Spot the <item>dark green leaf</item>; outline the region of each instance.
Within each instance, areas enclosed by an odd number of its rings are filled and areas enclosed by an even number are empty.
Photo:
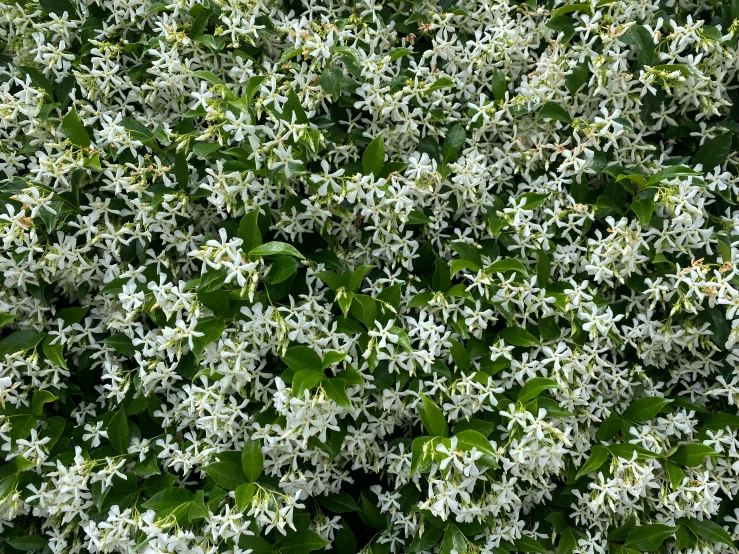
[[[323,363],[321,357],[312,348],[305,346],[295,346],[287,349],[281,359],[295,372],[306,369],[321,373]]]
[[[442,148],[442,159],[443,163],[448,163],[456,161],[460,151],[464,145],[466,138],[466,132],[464,126],[459,123],[454,123],[447,131]]]
[[[547,378],[535,377],[526,382],[519,392],[517,398],[517,402],[526,403],[540,395],[544,390],[557,389],[561,387],[556,381]]]
[[[254,209],[243,216],[240,222],[237,234],[237,236],[243,240],[241,247],[244,252],[248,252],[254,248],[262,244],[262,237],[258,225],[259,209]]]
[[[704,173],[712,172],[717,167],[722,165],[726,160],[731,150],[732,142],[733,132],[729,131],[718,136],[708,141],[698,149],[693,158],[693,165],[701,164]]]
[[[225,323],[222,317],[213,317],[200,320],[194,329],[204,335],[197,337],[193,336],[193,352],[198,360],[207,345],[219,339],[225,330]]]
[[[343,82],[343,74],[341,69],[335,67],[327,70],[322,73],[319,81],[322,88],[334,101],[340,96]]]
[[[532,538],[522,534],[521,538],[515,540],[515,547],[516,551],[521,552],[531,552],[536,553],[547,554],[548,550],[541,545],[538,541]]]
[[[116,451],[126,455],[130,441],[130,433],[128,420],[124,410],[120,408],[111,419],[108,425],[107,432],[110,443]]]
[[[241,456],[242,469],[247,479],[252,483],[258,480],[258,479],[262,473],[264,460],[259,441],[247,439]]]
[[[230,461],[220,461],[212,463],[201,468],[203,472],[207,474],[215,481],[217,485],[227,490],[234,490],[241,484],[247,483],[247,479],[241,467]]]
[[[384,137],[380,134],[369,144],[364,153],[362,159],[362,169],[364,175],[373,175],[378,178],[384,164],[385,154]]]
[[[41,333],[32,329],[16,331],[4,337],[0,342],[0,361],[4,360],[5,356],[33,348],[46,337],[46,333]]]
[[[457,432],[454,436],[457,440],[457,448],[462,451],[469,452],[474,448],[483,455],[476,463],[481,467],[498,467],[497,454],[490,441],[483,435],[479,432],[473,429],[467,429]]]
[[[303,399],[305,391],[309,391],[315,388],[323,379],[323,373],[310,369],[303,369],[295,373],[292,380],[292,397]]]
[[[450,523],[445,530],[440,550],[440,554],[451,554],[453,550],[457,553],[461,553],[465,552],[467,541],[464,535],[454,523]]]
[[[15,549],[24,552],[31,552],[44,549],[48,542],[46,538],[36,535],[28,535],[8,540],[8,544]]]
[[[89,136],[78,115],[76,109],[73,107],[64,117],[62,121],[62,130],[65,135],[70,141],[74,145],[82,148],[86,148],[90,147],[91,143]]]
[[[354,499],[345,491],[340,491],[340,492],[328,495],[329,496],[317,496],[318,501],[322,506],[335,513],[349,513],[361,510]]]
[[[536,117],[537,120],[543,120],[552,119],[566,123],[571,123],[572,119],[567,111],[557,103],[549,101],[544,104],[539,110]]]
[[[575,479],[575,480],[579,480],[581,477],[599,469],[609,458],[610,454],[607,449],[599,445],[594,445],[591,450],[591,454],[577,473]]]
[[[506,88],[507,88],[505,75],[502,70],[494,67],[491,82],[491,88],[494,99],[500,101],[504,100],[505,96]]]
[[[679,522],[689,529],[700,538],[711,543],[722,543],[727,545],[733,549],[734,545],[730,534],[720,525],[710,520],[705,519],[701,520],[682,518]]]
[[[503,329],[499,332],[498,337],[507,343],[515,346],[530,347],[539,345],[539,341],[530,333],[524,329],[519,327],[508,327]]]
[[[324,548],[329,543],[314,532],[306,528],[299,528],[296,532],[288,534],[283,541],[279,544],[278,551],[283,554],[306,554],[310,552]]]
[[[335,377],[333,378],[323,380],[323,387],[328,397],[338,404],[347,408],[351,408],[351,403],[346,393],[347,380]]]
[[[666,406],[672,402],[670,399],[655,397],[644,397],[633,400],[630,405],[626,408],[621,416],[624,419],[635,422],[645,422],[650,420],[654,417]]]
[[[296,272],[299,262],[291,256],[283,256],[276,259],[272,264],[265,280],[268,284],[275,284],[283,282]]]
[[[648,524],[637,528],[629,533],[624,544],[626,547],[645,552],[656,550],[665,539],[673,535],[678,528],[662,524]]]
[[[418,407],[420,417],[426,429],[432,436],[448,437],[448,428],[446,420],[442,412],[438,406],[424,395],[421,395],[421,403]]]
[[[704,460],[707,456],[717,456],[718,454],[712,447],[701,444],[686,444],[678,447],[678,449],[668,458],[673,462],[680,465],[688,467],[696,467],[702,464]]]
[[[289,256],[293,256],[300,259],[305,259],[303,255],[293,246],[282,242],[275,241],[262,244],[249,251],[249,257],[257,257],[280,256],[284,255]]]

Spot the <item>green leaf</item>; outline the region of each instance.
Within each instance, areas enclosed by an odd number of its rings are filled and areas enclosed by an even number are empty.
[[[503,329],[498,333],[498,337],[507,343],[515,346],[528,347],[539,346],[539,341],[533,335],[524,329],[519,327],[508,327]]]
[[[306,554],[310,552],[324,548],[329,542],[320,537],[318,534],[307,528],[299,528],[296,532],[288,534],[283,541],[279,544],[277,552],[284,554]]]
[[[608,532],[608,540],[621,542],[625,540],[628,535],[636,526],[636,516],[632,513],[622,525]]]
[[[251,257],[257,257],[280,256],[282,255],[293,256],[300,259],[306,259],[294,246],[282,242],[274,241],[268,243],[262,244],[249,251],[248,256]]]
[[[483,435],[479,432],[473,429],[466,429],[456,433],[454,436],[457,440],[457,448],[463,451],[468,452],[474,448],[484,455],[477,461],[477,465],[484,467],[498,467],[497,454],[490,441]]]
[[[204,503],[204,490],[201,489],[196,492],[193,501],[190,503],[187,515],[187,521],[191,522],[206,518],[210,514]]]
[[[551,379],[539,377],[535,377],[527,381],[520,390],[517,397],[517,402],[526,403],[540,395],[544,390],[557,389],[561,388],[557,382]]]
[[[28,535],[16,538],[7,541],[7,544],[17,550],[25,552],[31,552],[44,549],[48,543],[47,539],[41,536],[35,535]]]
[[[702,169],[704,173],[712,172],[717,167],[722,165],[726,160],[731,150],[732,142],[733,132],[729,131],[718,136],[708,141],[702,146],[698,150],[693,157],[693,165],[702,164]]]
[[[365,517],[365,521],[372,527],[379,529],[385,529],[387,526],[386,518],[375,505],[362,494],[361,497],[362,513]]]
[[[448,428],[446,420],[440,408],[431,400],[422,394],[421,397],[421,404],[418,408],[421,419],[426,430],[433,436],[448,437]]]
[[[710,520],[700,520],[683,518],[678,521],[700,538],[711,543],[722,543],[734,548],[734,544],[730,534],[720,525]]]
[[[253,554],[275,554],[275,549],[272,544],[271,544],[262,537],[254,535],[255,536],[241,534],[238,540],[239,547],[243,549],[251,550]]]
[[[684,470],[674,463],[666,459],[661,461],[663,467],[667,473],[673,490],[677,490],[677,489],[684,479],[686,475]]]
[[[183,149],[176,152],[175,156],[174,171],[176,181],[179,187],[185,192],[188,188],[190,176],[190,171],[187,159],[187,151]]]
[[[551,15],[551,20],[573,12],[580,12],[585,13],[588,15],[592,15],[592,10],[590,4],[584,4],[571,4],[563,6],[553,11]]]
[[[329,351],[324,354],[323,359],[321,365],[321,369],[325,369],[333,365],[342,361],[346,358],[347,354],[343,352],[333,351]]]
[[[200,469],[215,481],[217,485],[229,491],[234,490],[241,484],[247,483],[247,479],[241,467],[230,461],[219,461],[206,465]]]
[[[343,73],[341,69],[334,67],[323,72],[319,80],[319,82],[323,90],[335,101],[340,97],[343,81]]]
[[[451,125],[447,131],[442,148],[442,161],[444,164],[456,161],[460,152],[464,145],[466,138],[466,132],[464,126],[458,122]]]
[[[586,58],[584,61],[575,66],[565,78],[565,83],[566,87],[571,94],[574,95],[579,91],[588,79],[589,73],[589,58]]]
[[[102,341],[102,343],[112,347],[116,352],[132,358],[136,352],[132,342],[131,338],[123,333],[116,333]]]
[[[638,459],[651,459],[664,458],[664,456],[653,452],[637,444],[626,443],[622,444],[607,445],[606,447],[612,454],[621,458],[629,460],[633,458],[633,453],[636,452]]]
[[[722,350],[725,350],[725,346],[730,334],[730,328],[724,314],[724,310],[716,306],[704,308],[700,315],[701,321],[709,324],[709,328],[712,334],[711,341]]]
[[[0,327],[12,321],[16,318],[18,314],[11,314],[0,312]]]
[[[494,100],[500,101],[504,100],[507,87],[505,75],[502,70],[498,68],[494,68],[491,80],[491,89]]]
[[[377,266],[366,264],[362,265],[353,271],[349,279],[349,291],[353,293],[358,291],[362,281],[368,272]]]
[[[276,259],[272,264],[265,280],[269,284],[275,284],[283,282],[296,272],[299,262],[292,257],[287,256],[283,256]]]
[[[599,445],[594,445],[591,450],[591,454],[577,473],[574,481],[578,481],[581,477],[599,469],[608,459],[610,455],[607,449]]]
[[[538,111],[536,118],[536,120],[543,120],[552,119],[567,123],[571,123],[572,119],[568,112],[565,109],[555,102],[549,101],[544,104]]]
[[[528,276],[528,272],[526,268],[519,260],[511,258],[507,258],[492,263],[492,264],[485,269],[486,273],[504,273],[508,271],[515,271],[520,273],[525,276]]]
[[[78,115],[76,110],[73,106],[70,111],[66,114],[62,120],[62,130],[64,134],[70,141],[74,145],[81,148],[86,148],[90,147],[91,143],[89,136]]]
[[[240,485],[235,489],[234,494],[237,510],[243,513],[247,511],[250,507],[255,493],[255,486],[251,483],[245,483]]]
[[[388,53],[390,56],[390,63],[404,56],[411,55],[415,52],[409,48],[400,47],[396,47],[398,48],[393,48],[388,51]]]
[[[632,201],[631,206],[632,209],[637,216],[640,224],[644,226],[648,225],[656,205],[653,199],[646,198],[638,198]]]
[[[68,369],[66,362],[63,356],[64,345],[60,341],[56,344],[51,344],[55,337],[47,335],[42,343],[42,349],[46,358],[54,364],[65,369]]]
[[[194,497],[194,493],[186,489],[177,487],[172,487],[163,490],[155,494],[147,501],[142,504],[143,508],[153,510],[159,512],[165,512],[169,513],[181,505],[192,501]]]
[[[704,422],[703,427],[715,431],[728,428],[732,431],[739,429],[739,415],[720,412],[712,415]]]
[[[128,421],[125,411],[120,408],[114,415],[108,424],[107,432],[110,443],[116,451],[122,454],[126,454],[130,443],[130,433]]]
[[[631,30],[631,35],[633,36],[638,48],[636,49],[639,62],[643,65],[648,65],[653,66],[656,60],[654,39],[652,35],[648,29],[642,25],[635,25]]]
[[[449,523],[444,534],[440,550],[440,554],[451,554],[452,550],[456,551],[457,553],[461,553],[465,552],[467,540],[464,535],[454,523]]]
[[[248,79],[247,83],[246,92],[246,98],[247,104],[251,104],[252,101],[255,95],[258,91],[261,85],[267,77],[267,75],[254,75]]]
[[[362,170],[364,175],[373,175],[378,178],[382,170],[385,157],[385,152],[384,139],[382,133],[369,144],[364,153],[362,159]]]
[[[537,284],[540,288],[544,288],[548,282],[550,277],[552,264],[548,254],[542,249],[537,249]]]
[[[197,337],[193,336],[193,352],[198,360],[207,345],[219,339],[225,330],[225,323],[222,317],[212,317],[200,320],[195,328],[195,332],[203,333],[203,336]]]
[[[670,166],[665,168],[650,176],[644,184],[642,188],[648,188],[665,180],[680,176],[699,176],[703,174],[688,167],[679,165],[675,166]]]
[[[31,405],[31,412],[34,416],[41,417],[43,413],[43,408],[45,404],[55,402],[59,397],[46,390],[37,390],[33,393]]]
[[[422,470],[426,466],[432,461],[428,444],[433,448],[436,442],[440,440],[440,437],[422,436],[413,439],[411,447],[412,456],[411,461],[411,476]]]
[[[678,447],[677,450],[668,458],[673,462],[680,465],[688,467],[696,467],[701,465],[706,457],[711,456],[718,456],[718,454],[712,447],[701,444],[686,444]]]
[[[439,542],[444,532],[443,528],[438,528],[431,525],[425,525],[423,533],[416,533],[408,550],[409,554],[413,554],[421,552],[429,552],[433,551],[433,547]]]
[[[445,88],[452,88],[456,85],[453,80],[447,77],[441,77],[434,82],[429,88],[427,92],[431,92]]]
[[[532,538],[522,534],[521,538],[514,540],[515,548],[518,552],[532,552],[536,553],[547,554],[549,551],[545,548],[536,540]]]
[[[258,225],[259,209],[254,209],[242,217],[238,229],[237,236],[243,240],[241,247],[243,251],[248,252],[254,248],[262,244],[262,237]]]
[[[693,533],[687,530],[687,529],[684,525],[680,525],[678,529],[675,534],[674,552],[681,552],[692,544],[694,545],[697,540]]]
[[[32,329],[13,332],[0,340],[0,361],[4,360],[5,356],[33,348],[46,337],[46,333],[41,333]]]
[[[322,506],[335,513],[349,513],[359,511],[360,509],[354,499],[345,491],[339,491],[338,493],[334,493],[327,496],[318,496],[317,499]]]
[[[310,369],[303,369],[295,373],[292,380],[292,397],[302,399],[304,398],[304,392],[314,389],[323,379],[323,373]]]
[[[621,416],[624,419],[635,422],[645,422],[650,420],[654,417],[666,406],[672,402],[672,400],[658,397],[644,397],[633,400],[629,406],[624,411]]]
[[[458,368],[464,373],[468,373],[471,365],[471,361],[468,351],[455,339],[449,339],[451,346],[451,353],[454,364]]]
[[[305,346],[295,346],[287,349],[281,359],[295,372],[308,369],[317,372],[321,372],[323,363],[321,357],[312,348]]]
[[[246,439],[244,448],[242,452],[241,461],[243,473],[250,482],[256,482],[262,473],[264,460],[259,441],[255,441],[250,439]]]
[[[662,524],[648,524],[637,528],[630,532],[623,546],[644,552],[657,550],[664,540],[673,535],[678,528]]]
[[[322,386],[328,397],[338,404],[347,408],[351,408],[351,403],[346,393],[347,380],[335,377],[334,378],[324,379]]]
[[[344,521],[342,521],[342,526],[334,534],[334,545],[338,553],[339,554],[356,554],[357,550],[357,540],[348,524]]]

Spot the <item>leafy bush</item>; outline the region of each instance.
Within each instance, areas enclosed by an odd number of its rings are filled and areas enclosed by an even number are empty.
[[[739,272],[739,128],[739,0],[542,0],[282,1],[272,0],[15,0],[0,2],[0,198],[0,326],[0,547],[4,552],[237,553],[270,554],[509,553],[730,552],[739,536],[739,374]]]

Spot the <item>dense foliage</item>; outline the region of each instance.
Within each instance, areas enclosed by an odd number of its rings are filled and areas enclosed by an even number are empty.
[[[739,270],[732,262],[739,257],[739,0],[398,0],[2,0],[0,12],[0,551],[54,552],[305,554],[323,549],[340,554],[439,553],[443,554],[729,552],[739,535]]]

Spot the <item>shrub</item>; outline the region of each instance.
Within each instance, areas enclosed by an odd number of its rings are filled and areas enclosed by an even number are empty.
[[[49,552],[305,554],[323,549],[338,553],[540,553],[729,552],[739,535],[739,413],[739,275],[732,261],[739,256],[738,0],[440,1],[114,0],[0,1],[0,198],[0,338],[0,550]]]

